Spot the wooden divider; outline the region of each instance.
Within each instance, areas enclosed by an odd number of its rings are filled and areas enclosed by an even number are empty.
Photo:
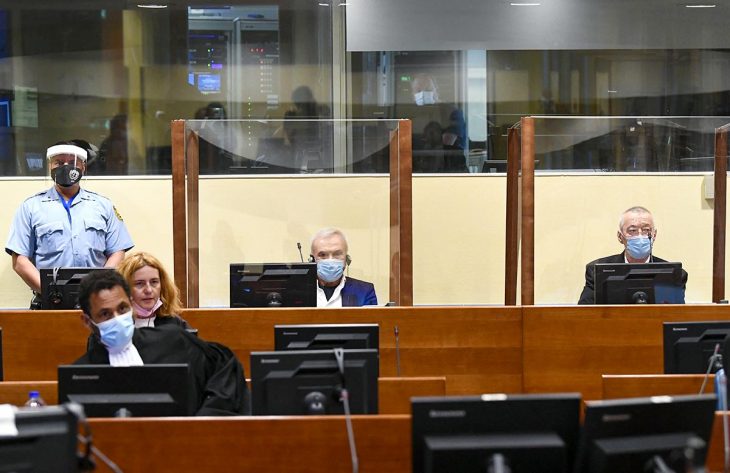
[[[602,375],[602,399],[615,399],[635,397],[645,397],[667,395],[687,395],[698,394],[705,376],[701,375]],[[704,391],[706,393],[714,393],[714,375],[709,375]]]
[[[81,311],[31,311],[0,311],[0,326],[3,332],[3,353],[4,379],[10,381],[56,380],[57,376],[57,365],[73,362],[85,353],[89,331],[80,320]]]
[[[602,374],[652,374],[663,373],[663,342],[662,321],[675,321],[730,320],[730,310],[723,305],[671,306],[654,305],[650,306],[607,306],[523,307],[523,341],[524,345],[523,362],[523,384],[526,393],[571,391],[580,391],[586,400],[602,399]]]
[[[269,473],[294,470],[298,473],[317,473],[323,471],[348,472],[352,470],[344,417],[340,416],[322,417],[276,417],[250,418],[92,419],[90,423],[94,437],[94,444],[126,473],[149,472],[163,473],[168,472],[183,473],[205,471],[239,471]],[[353,416],[353,425],[361,473],[410,472],[412,448],[410,415]],[[713,472],[722,471],[723,451],[722,414],[717,412],[706,465]],[[140,439],[155,439],[142,449],[138,448]],[[103,473],[111,471],[98,461],[97,472]]]
[[[379,414],[410,414],[410,398],[417,396],[442,396],[446,394],[446,381],[444,377],[422,377],[410,378],[403,377],[399,378],[378,378]],[[0,404],[9,404],[20,406],[26,402],[30,391],[34,390],[39,392],[44,401],[49,405],[58,404],[57,381],[7,381],[0,383]]]
[[[181,473],[207,471],[212,472],[245,472],[268,473],[294,471],[298,473],[352,472],[345,420],[341,415],[304,417],[136,419],[92,419],[90,423],[94,436],[94,444],[120,467],[125,473],[148,472],[162,473],[169,472]],[[357,448],[361,473],[406,472],[411,471],[411,421],[408,415],[392,416],[381,415],[377,416],[353,416],[353,427]],[[149,439],[144,448],[138,448],[141,439]],[[97,464],[97,473],[111,471]]]
[[[186,309],[182,315],[192,326],[198,329],[200,338],[218,341],[232,349],[244,365],[247,373],[250,373],[249,356],[251,351],[268,351],[274,349],[273,327],[277,324],[372,323],[380,324],[380,376],[397,376],[394,328],[398,326],[402,377],[445,376],[448,394],[472,394],[488,392],[520,392],[522,388],[522,356],[521,309],[516,307],[423,307],[417,308],[387,307],[329,310],[313,309]]]

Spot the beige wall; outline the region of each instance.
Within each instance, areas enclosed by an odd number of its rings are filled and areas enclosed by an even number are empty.
[[[232,262],[299,261],[296,243],[301,241],[305,259],[308,255],[309,237],[319,228],[330,224],[341,228],[348,234],[353,261],[350,276],[374,281],[380,302],[388,301],[389,248],[388,243],[388,177],[324,177],[203,179],[200,188],[201,217],[200,280],[202,306],[228,306],[228,264]],[[536,178],[536,303],[574,303],[581,292],[585,262],[621,251],[615,236],[620,211],[639,203],[655,211],[659,233],[656,244],[656,254],[668,260],[681,260],[690,275],[686,301],[708,302],[711,294],[712,208],[702,194],[703,175],[653,175],[635,176],[599,173],[582,175],[548,174]],[[414,297],[416,304],[501,304],[503,299],[505,200],[505,177],[497,175],[474,176],[416,177],[414,184]],[[156,255],[172,270],[171,185],[169,178],[126,180],[97,179],[86,179],[85,187],[110,197],[124,218],[137,246]],[[0,227],[6,236],[15,209],[27,197],[51,185],[49,180],[2,181],[7,203],[0,211]],[[0,258],[0,307],[26,307],[30,293],[10,268],[10,257]]]

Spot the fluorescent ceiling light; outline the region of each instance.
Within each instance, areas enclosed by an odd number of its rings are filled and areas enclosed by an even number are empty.
[[[542,4],[540,3],[510,3],[511,6],[539,6]]]
[[[714,8],[717,6],[714,4],[688,4],[684,6],[687,8]]]
[[[139,8],[158,9],[163,9],[168,7],[168,5],[164,4],[139,4],[137,5]]]

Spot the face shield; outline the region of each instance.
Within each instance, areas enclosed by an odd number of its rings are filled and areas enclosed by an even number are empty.
[[[64,187],[70,187],[79,182],[82,177],[88,155],[86,150],[76,145],[63,144],[51,146],[47,151],[47,157],[51,176],[55,184]]]

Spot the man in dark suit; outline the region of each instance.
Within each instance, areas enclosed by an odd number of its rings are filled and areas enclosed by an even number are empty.
[[[310,261],[317,262],[317,275],[318,279],[317,294],[317,307],[355,307],[367,305],[377,305],[377,299],[373,284],[345,276],[344,269],[351,264],[351,259],[348,253],[348,245],[344,233],[334,228],[326,228],[316,232],[311,241],[311,250]]]
[[[667,261],[652,254],[653,245],[656,240],[657,233],[651,212],[643,207],[637,206],[629,209],[623,213],[619,222],[619,229],[617,233],[618,240],[624,247],[624,251],[619,254],[597,259],[586,265],[585,280],[585,285],[581,294],[578,304],[595,304],[595,265],[599,263],[632,263],[665,262]],[[687,272],[683,270],[682,282],[685,287],[688,277]]]

